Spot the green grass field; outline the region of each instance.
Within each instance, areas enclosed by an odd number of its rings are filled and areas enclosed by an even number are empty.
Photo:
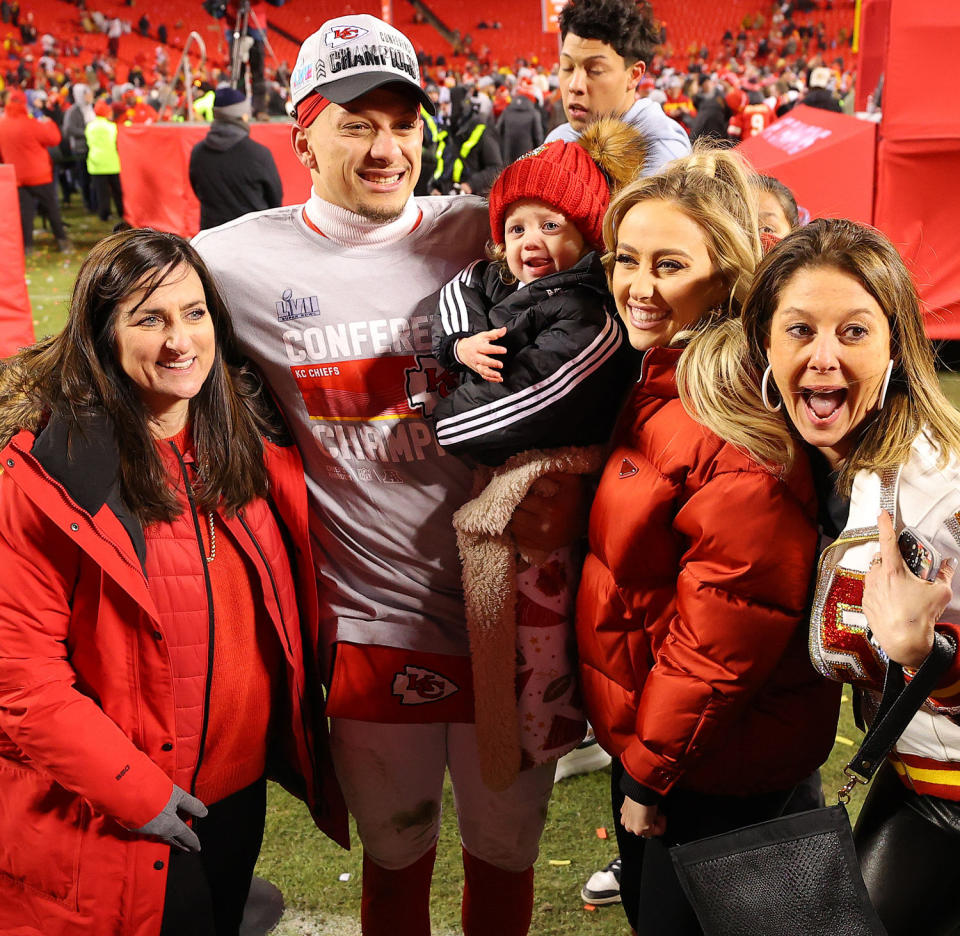
[[[536,868],[536,896],[532,933],[538,936],[575,936],[579,934],[624,934],[627,928],[618,905],[587,912],[578,894],[587,877],[616,855],[609,806],[609,770],[565,780],[556,786]],[[271,785],[267,830],[257,873],[279,886],[289,909],[277,932],[289,936],[358,933],[361,856],[354,833],[354,849],[346,853],[316,831],[303,805]],[[63,326],[74,277],[88,249],[113,227],[68,208],[65,213],[75,250],[67,254],[58,254],[51,234],[38,233],[26,270],[37,338],[54,333]],[[436,934],[458,932],[460,892],[462,880],[453,805],[448,784],[444,800],[444,820],[435,873],[432,910]],[[842,767],[855,750],[861,734],[854,725],[847,691],[834,750],[822,771],[828,800],[842,783]],[[944,386],[955,405],[960,401],[960,374],[942,374]],[[850,813],[855,816],[862,800],[862,788],[857,788]],[[609,829],[610,839],[598,838],[597,829]]]

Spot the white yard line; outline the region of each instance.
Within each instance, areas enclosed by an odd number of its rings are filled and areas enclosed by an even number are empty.
[[[361,936],[359,921],[353,918],[319,913],[313,914],[288,908],[275,929],[271,931],[270,936]],[[433,929],[433,936],[457,936],[451,931]]]

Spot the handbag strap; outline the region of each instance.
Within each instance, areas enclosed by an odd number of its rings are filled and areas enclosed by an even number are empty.
[[[859,748],[844,770],[850,781],[840,790],[839,797],[841,802],[846,802],[855,783],[869,783],[875,773],[921,706],[934,689],[939,678],[950,666],[957,652],[957,646],[952,637],[936,631],[932,650],[910,682],[904,681],[902,665],[889,660],[881,700],[876,715]]]

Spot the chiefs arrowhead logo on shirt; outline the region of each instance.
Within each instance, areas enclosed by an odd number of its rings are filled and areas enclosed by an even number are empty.
[[[432,416],[439,399],[447,397],[460,383],[457,375],[441,367],[431,355],[416,354],[414,358],[416,367],[405,368],[405,387],[407,403],[411,411],[418,409],[426,418]]]
[[[448,697],[459,691],[459,687],[448,678],[439,673],[421,667],[407,664],[402,671],[395,674],[392,687],[392,695],[400,697],[400,705],[416,705],[439,701]]]

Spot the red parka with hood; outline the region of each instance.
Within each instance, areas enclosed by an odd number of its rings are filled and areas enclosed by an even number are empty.
[[[48,148],[57,145],[61,139],[61,132],[51,119],[33,119],[28,114],[25,96],[17,89],[10,93],[4,113],[0,120],[0,161],[14,165],[17,186],[38,186],[50,183],[53,179],[53,170]]]
[[[614,449],[603,474],[590,516],[590,548],[578,594],[577,629],[583,690],[589,718],[603,747],[621,760],[626,772],[621,789],[635,800],[651,804],[675,786],[707,794],[743,795],[789,789],[825,761],[834,740],[839,701],[838,689],[815,673],[807,652],[807,611],[816,543],[816,502],[808,467],[802,460],[786,478],[779,478],[690,418],[678,397],[675,372],[680,350],[658,347],[645,353],[640,377],[621,414]]]
[[[184,786],[190,774],[188,761],[202,757],[195,738],[177,739],[171,655],[142,564],[142,532],[119,498],[114,437],[106,426],[94,424],[70,436],[56,419],[41,432],[19,431],[0,454],[0,794],[0,933],[28,936],[156,936],[160,926],[170,846],[130,831],[150,821],[166,804],[174,776]],[[275,524],[258,523],[262,500],[224,522],[257,573],[253,576],[284,653],[286,676],[281,729],[283,753],[268,764],[268,772],[308,802],[319,826],[341,844],[348,844],[345,809],[331,766],[316,673],[317,605],[302,468],[296,448],[264,443],[272,511],[289,535],[289,563],[270,561],[286,548]],[[202,586],[185,579],[184,606],[203,604]],[[210,678],[204,667],[196,680]]]

